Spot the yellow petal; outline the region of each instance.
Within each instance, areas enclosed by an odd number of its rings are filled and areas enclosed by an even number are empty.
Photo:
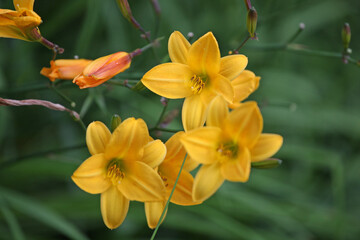
[[[181,173],[175,189],[170,202],[180,205],[184,205],[184,206],[200,204],[200,202],[194,202],[192,198],[193,178],[191,174],[183,169]],[[159,173],[166,179],[165,184],[166,185],[167,197],[169,197],[171,192],[173,188],[177,177],[179,173],[180,167],[175,167],[170,164],[165,163],[159,167]]]
[[[282,145],[283,141],[283,137],[279,135],[275,134],[261,134],[258,140],[254,146],[250,149],[251,155],[251,160],[254,162],[261,161],[266,159],[272,156],[279,150]]]
[[[174,99],[187,97],[193,94],[192,89],[185,83],[192,78],[194,74],[187,65],[182,64],[178,63],[164,63],[156,66],[150,70],[145,74],[141,80],[142,82],[148,89],[157,94],[164,97]]]
[[[219,49],[218,44],[214,36],[211,32],[209,32],[192,44],[189,50],[188,60],[188,64],[195,74],[200,75],[211,76],[218,73],[220,69],[220,53]]]
[[[144,153],[143,157],[141,161],[145,163],[151,167],[152,168],[154,168],[161,164],[161,163],[164,159],[166,154],[166,149],[165,145],[160,141],[162,140],[156,140],[148,143],[144,148]]]
[[[12,22],[9,18],[8,20],[9,15],[7,14],[10,14],[10,16],[14,16],[18,15],[18,12],[13,10],[7,9],[0,9],[0,26],[3,25],[9,25],[9,23],[12,23],[13,25],[13,20]]]
[[[240,148],[238,154],[237,158],[233,159],[229,159],[222,164],[221,167],[221,172],[224,178],[229,181],[240,182],[246,182],[248,179],[250,174],[251,158],[249,150],[246,148]]]
[[[195,161],[188,155],[187,154],[187,158],[184,165],[183,169],[186,171],[190,172],[199,166],[199,162]]]
[[[210,103],[218,94],[213,88],[209,87],[208,87],[204,89],[203,90],[200,94],[201,101],[206,105],[209,105]]]
[[[172,62],[187,64],[187,62],[188,52],[191,45],[190,44],[184,36],[179,32],[178,31],[174,31],[171,35],[169,39],[168,48],[170,58]]]
[[[33,10],[34,0],[13,0],[13,3],[16,10],[20,10],[22,8],[29,10]]]
[[[231,84],[230,80],[226,78],[219,74],[218,74],[212,79],[211,80],[211,88],[225,99],[227,102],[232,103],[234,99],[234,90],[232,85]]]
[[[148,201],[161,201],[165,200],[165,187],[163,181],[154,169],[142,162],[134,161],[136,162],[125,162],[125,176],[121,182],[118,186],[118,188],[124,196],[130,200],[134,200],[143,202]]]
[[[179,131],[170,137],[165,144],[167,149],[166,160],[163,161],[166,162],[174,158],[177,158],[178,155],[185,155],[185,150],[182,145],[180,141],[180,138],[185,134],[183,131]]]
[[[41,17],[35,12],[31,10],[23,9],[22,9],[18,12],[17,16],[12,17],[12,19],[19,28],[25,32],[33,30],[36,27],[42,23]]]
[[[90,124],[87,129],[86,134],[86,143],[88,147],[90,153],[93,155],[105,152],[105,148],[109,141],[111,136],[111,134],[107,127],[101,122],[99,121],[95,121]]]
[[[209,126],[222,127],[223,120],[227,118],[229,113],[228,106],[227,102],[226,102],[222,96],[217,96],[210,104],[207,116],[206,125]]]
[[[220,74],[230,80],[232,80],[238,76],[244,70],[247,65],[248,61],[247,57],[244,55],[231,55],[223,57],[220,60],[220,70],[219,74]]]
[[[206,111],[208,106],[204,104],[201,100],[200,95],[194,95],[186,98],[183,105],[182,112],[182,121],[185,131],[189,131],[203,126],[205,122],[206,118]]]
[[[145,211],[148,227],[149,225],[149,228],[153,229],[157,226],[158,222],[159,221],[166,204],[166,201],[162,201],[158,202],[145,202]],[[163,220],[164,220],[167,212],[166,210]]]
[[[30,41],[23,33],[20,29],[14,26],[0,26],[0,37],[9,38],[19,39],[21,40]],[[2,20],[0,17],[0,21]]]
[[[258,88],[259,84],[260,77],[256,77],[254,73],[250,71],[246,70],[244,70],[240,75],[231,82],[232,85],[235,93],[234,102],[239,102],[244,100],[253,92]]]
[[[126,160],[139,161],[142,159],[143,153],[143,149],[149,140],[149,136],[148,129],[146,123],[141,119],[129,118],[124,121],[116,128],[111,137],[109,142],[106,147],[105,151],[105,155],[106,159],[118,158]]]
[[[196,176],[195,177],[192,196],[194,201],[199,202],[205,201],[207,199],[211,196],[217,191],[224,181],[224,179],[221,173],[220,169],[220,165],[219,163],[215,163],[213,164],[207,165],[203,165],[199,170]]]
[[[115,186],[113,186],[110,188],[105,192],[101,194],[101,211],[103,220],[106,226],[110,229],[114,229],[120,226],[124,220],[127,214],[129,206],[129,200],[124,197]]]
[[[240,104],[241,105],[230,113],[228,118],[226,121],[226,130],[231,137],[232,135],[235,142],[240,142],[242,146],[247,146],[245,147],[251,148],[256,142],[262,131],[263,125],[263,119],[259,109],[256,102],[251,101]]]
[[[191,131],[186,133],[181,139],[181,141],[189,155],[192,159],[200,163],[207,164],[211,164],[217,160],[217,149],[219,140],[222,132],[220,128],[214,127],[203,127]]]
[[[180,141],[181,137],[185,134],[183,131],[179,131],[181,132],[178,132],[168,139],[168,140],[165,144],[167,149],[167,153],[165,158],[163,162],[163,164],[171,164],[172,166],[179,167],[181,166],[183,161],[185,157],[186,151],[181,142]],[[187,155],[183,169],[187,171],[191,171],[197,167],[199,163],[193,160]]]
[[[79,187],[86,192],[94,194],[101,193],[107,190],[110,186],[110,181],[106,178],[105,171],[106,166],[108,162],[104,159],[103,154],[96,154],[85,160],[73,174],[71,178],[77,185]]]

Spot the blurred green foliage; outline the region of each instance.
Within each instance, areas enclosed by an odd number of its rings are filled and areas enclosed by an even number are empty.
[[[240,52],[249,57],[248,68],[262,77],[259,90],[249,97],[259,102],[264,116],[264,132],[280,133],[284,138],[284,145],[276,157],[284,160],[280,168],[268,170],[253,170],[249,182],[245,184],[228,182],[209,200],[198,206],[186,207],[171,205],[166,218],[157,235],[157,239],[260,239],[272,240],[283,239],[358,239],[360,235],[360,191],[360,122],[359,67],[353,64],[344,65],[340,58],[329,58],[262,48],[268,44],[283,44],[297,31],[299,23],[304,21],[306,28],[295,41],[317,50],[342,53],[341,29],[344,22],[349,22],[352,29],[352,40],[350,44],[354,57],[360,58],[360,5],[359,1],[319,0],[259,1],[252,0],[259,17],[257,32],[259,41],[250,40]],[[67,113],[54,111],[40,107],[0,107],[0,239],[149,239],[152,232],[147,227],[142,203],[132,202],[127,218],[121,227],[110,232],[102,222],[98,195],[90,195],[77,188],[70,178],[73,172],[89,155],[86,148],[84,131]],[[54,1],[36,0],[34,9],[42,18],[41,32],[47,38],[65,48],[65,53],[57,58],[72,58],[76,56],[92,59],[118,51],[131,51],[147,44],[121,15],[115,0],[70,0]],[[176,29],[184,33],[193,32],[196,38],[211,30],[216,36],[223,56],[240,44],[246,36],[246,14],[244,2],[240,0],[217,1],[159,0],[162,11],[159,34],[166,38],[156,50],[158,56],[167,57],[167,37]],[[16,99],[34,98],[52,101],[71,108],[70,104],[48,87],[48,80],[39,74],[42,67],[48,66],[53,53],[39,44],[10,39],[0,39],[0,97]],[[137,93],[127,88],[111,84],[104,84],[94,89],[80,90],[69,82],[59,84],[59,89],[76,103],[75,110],[80,113],[86,125],[95,119],[109,124],[112,114],[118,114],[124,119],[131,116],[143,118],[150,127],[154,126],[162,110],[160,98],[147,90]],[[155,31],[155,16],[149,0],[129,1],[134,15],[146,31]],[[152,52],[148,51],[134,60],[130,69],[115,78],[140,80],[142,74],[158,63]],[[13,9],[11,0],[0,0],[0,8]],[[170,101],[169,111],[180,108],[182,100]],[[181,123],[178,117],[168,126],[172,129],[181,129]],[[165,141],[171,135],[164,133],[159,137]]]

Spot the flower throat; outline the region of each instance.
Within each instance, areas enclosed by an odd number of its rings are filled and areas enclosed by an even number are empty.
[[[107,167],[107,172],[106,176],[111,180],[114,185],[122,183],[121,182],[121,181],[125,176],[125,175],[121,166],[121,160],[115,158],[110,161]]]

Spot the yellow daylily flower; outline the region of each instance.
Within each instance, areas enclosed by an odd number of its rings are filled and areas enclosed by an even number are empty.
[[[132,53],[122,52],[116,52],[118,53],[111,54],[97,59],[85,67],[81,74],[80,74],[73,79],[73,83],[77,84],[81,89],[92,87],[95,87],[101,84],[110,79],[121,72],[122,72],[129,68],[130,66],[133,55]]]
[[[275,134],[262,134],[263,124],[262,116],[256,102],[250,102],[241,103],[239,107],[229,113],[227,104],[222,97],[217,97],[211,104],[209,108],[209,115],[206,127],[199,128],[186,133],[181,140],[186,150],[192,159],[203,164],[195,177],[192,196],[195,201],[203,201],[207,199],[216,192],[225,180],[237,182],[246,182],[249,178],[251,162],[260,161],[269,158],[279,150],[284,139],[279,135]]]
[[[13,0],[14,8],[15,6],[15,11],[6,9],[0,9],[0,37],[11,38],[19,39],[27,41],[36,41],[40,39],[34,39],[35,36],[33,35],[32,31],[40,31],[36,28],[42,23],[41,17],[33,11],[34,0]]]
[[[108,228],[113,229],[121,225],[127,214],[130,200],[134,200],[143,202],[160,201],[165,201],[165,187],[161,178],[151,166],[162,162],[166,154],[166,149],[164,144],[159,140],[152,140],[149,135],[146,123],[141,119],[128,118],[117,127],[112,134],[102,122],[92,122],[87,129],[86,137],[86,141],[89,151],[93,155],[83,162],[77,170],[72,174],[72,180],[83,190],[92,194],[101,194],[101,211],[104,223]]]
[[[161,177],[165,185],[166,191],[166,199],[170,198],[169,197],[177,177],[186,154],[186,152],[179,139],[184,135],[184,132],[178,132],[171,137],[165,144],[167,149],[167,153],[163,162],[156,168],[158,173]],[[197,167],[199,164],[188,157],[186,160],[170,202],[174,203],[174,204],[186,206],[199,204],[202,202],[194,202],[192,198],[193,178],[189,172]],[[157,225],[166,204],[166,200],[162,201],[156,202],[145,202],[145,210],[147,221],[149,228],[154,229]]]
[[[244,69],[248,61],[246,56],[237,54],[224,57],[221,58],[218,44],[213,34],[209,32],[200,38],[191,45],[180,32],[176,31],[170,35],[168,46],[169,53],[172,63],[167,63],[156,66],[146,73],[141,80],[144,85],[152,91],[161,96],[172,99],[185,98],[182,110],[182,120],[185,131],[188,131],[203,126],[206,119],[206,113],[209,104],[215,96],[220,95],[230,103],[234,101],[234,89],[230,81],[237,77]]]
[[[83,72],[83,71],[88,64],[92,62],[92,60],[82,59],[59,59],[55,60],[51,60],[50,63],[50,68],[45,68],[47,67],[42,68],[41,72],[39,73],[47,77],[52,81],[55,81],[56,79],[71,80]]]

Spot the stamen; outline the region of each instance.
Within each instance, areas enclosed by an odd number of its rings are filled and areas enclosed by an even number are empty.
[[[201,92],[205,86],[205,83],[204,78],[201,77],[195,74],[191,77],[191,79],[187,81],[188,86],[189,86],[194,93],[197,94],[201,93]]]
[[[123,171],[121,167],[121,160],[119,159],[114,159],[109,162],[107,169],[107,177],[112,181],[114,185],[120,184],[122,179],[125,177],[125,173]]]
[[[158,172],[159,176],[160,176],[164,183],[165,187],[168,187],[169,185],[167,182],[167,177],[163,176],[160,172]]]

